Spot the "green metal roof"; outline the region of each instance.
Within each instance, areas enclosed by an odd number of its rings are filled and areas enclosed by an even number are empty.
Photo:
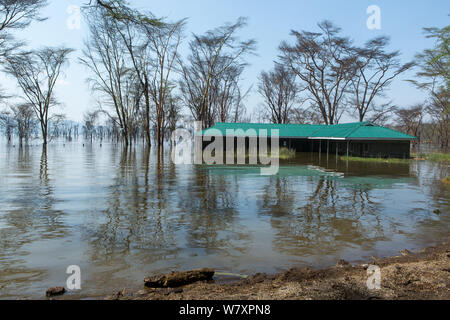
[[[248,136],[250,132],[247,130],[253,129],[257,136],[260,129],[266,129],[269,137],[271,134],[271,130],[279,129],[279,137],[288,138],[323,139],[354,140],[415,140],[416,137],[385,127],[376,125],[369,122],[352,123],[332,125],[316,125],[294,124],[268,124],[246,123],[218,123],[214,126],[208,129],[202,131],[202,135],[215,135],[215,130],[218,130],[223,136],[227,136],[227,130],[242,130],[234,134],[236,136]]]

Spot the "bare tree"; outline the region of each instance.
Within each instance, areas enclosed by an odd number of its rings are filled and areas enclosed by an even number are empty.
[[[156,139],[158,147],[164,146],[164,136],[166,124],[166,117],[165,106],[171,101],[167,101],[170,97],[171,77],[173,68],[178,60],[178,49],[182,39],[183,30],[185,25],[185,19],[174,23],[166,23],[162,26],[155,27],[144,23],[143,28],[149,40],[149,47],[152,53],[153,59],[151,59],[152,68],[153,72],[150,84],[150,92],[155,108],[155,123]]]
[[[291,68],[279,64],[275,64],[274,71],[262,72],[259,80],[258,91],[264,99],[264,103],[263,106],[268,115],[266,116],[271,123],[282,124],[286,124],[290,122],[295,104],[299,102],[298,96],[300,90],[296,83],[296,75]]]
[[[221,81],[226,81],[230,84],[234,83],[229,78],[230,74],[241,75],[237,71],[246,66],[245,56],[254,53],[256,41],[252,39],[243,41],[240,41],[236,34],[241,29],[246,25],[246,18],[239,18],[237,22],[233,24],[227,24],[207,32],[203,35],[193,35],[194,39],[189,43],[190,53],[187,64],[180,63],[182,66],[182,78],[180,81],[180,87],[185,105],[187,105],[196,121],[201,121],[205,128],[213,125],[217,116],[217,101],[218,97],[226,95],[229,87],[222,92],[225,94],[220,94],[216,91],[221,89]],[[221,104],[224,107],[229,104]],[[230,71],[234,68],[234,72]]]
[[[85,138],[87,139],[89,138],[92,143],[93,137],[95,133],[96,128],[99,115],[99,113],[95,111],[91,112],[86,112],[83,117],[84,122],[84,126]]]
[[[4,111],[0,112],[0,125],[4,128],[6,137],[9,143],[11,141],[13,133],[16,127],[16,124],[10,111]]]
[[[321,32],[291,31],[291,35],[295,37],[296,41],[293,45],[283,41],[280,46],[281,54],[280,59],[286,66],[290,67],[300,80],[302,86],[308,94],[307,99],[312,101],[312,107],[317,108],[326,124],[337,124],[345,108],[345,96],[348,91],[348,87],[354,76],[354,65],[356,58],[352,49],[351,42],[348,38],[340,36],[341,29],[335,26],[330,21],[324,21],[318,24]]]
[[[83,51],[83,58],[80,58],[80,62],[88,68],[93,75],[88,79],[93,90],[101,94],[102,100],[106,105],[112,106],[115,116],[110,115],[109,111],[104,109],[101,102],[99,109],[111,119],[116,121],[126,146],[131,144],[134,127],[137,126],[137,116],[142,90],[135,74],[133,65],[129,62],[127,48],[123,42],[121,36],[117,33],[116,24],[101,11],[92,11],[85,15],[88,22],[90,31],[89,39],[85,43],[85,47]]]
[[[134,69],[136,78],[142,89],[142,93],[144,100],[144,110],[139,111],[143,117],[143,123],[146,141],[149,146],[151,145],[151,137],[150,120],[152,114],[151,105],[150,84],[152,77],[152,71],[150,48],[149,32],[154,32],[157,28],[165,26],[165,23],[154,17],[151,13],[145,12],[141,12],[129,6],[125,0],[91,0],[88,4],[89,11],[100,11],[109,21],[115,25],[115,31],[121,38],[128,52],[129,58]]]
[[[379,113],[379,109],[375,104],[376,98],[381,96],[393,80],[399,75],[410,69],[414,64],[412,62],[401,64],[398,58],[400,54],[400,51],[386,52],[386,48],[389,44],[389,37],[381,36],[368,41],[363,48],[355,48],[355,53],[358,57],[355,66],[355,72],[354,76],[351,80],[351,87],[353,91],[353,95],[352,104],[355,106],[360,122],[363,122],[366,116],[371,113],[376,118],[378,113],[378,117],[382,117],[384,112]],[[382,108],[383,112],[386,109]]]
[[[367,120],[370,122],[380,125],[387,125],[387,124],[397,109],[398,108],[394,105],[389,101],[389,102],[384,103],[376,105],[374,104],[371,111],[370,115]]]
[[[308,110],[309,109],[299,108],[293,108],[291,112],[290,118],[290,122],[292,123],[299,124],[324,124],[324,121],[322,116],[315,108]]]
[[[163,112],[167,115],[167,119],[165,129],[168,133],[170,138],[172,134],[177,128],[177,123],[181,120],[182,116],[181,111],[182,108],[181,103],[181,98],[173,94],[172,90],[169,90],[168,96],[166,100],[165,111]],[[170,139],[171,144],[173,139]]]
[[[441,148],[446,149],[449,147],[449,143],[450,117],[450,90],[446,90],[442,87],[437,90],[432,90],[430,96],[430,100],[426,108],[427,113],[431,116],[433,126],[437,133],[437,139],[439,144]]]
[[[400,129],[408,134],[418,137],[420,142],[420,131],[422,127],[423,117],[423,105],[416,105],[410,108],[399,108],[394,112],[397,117],[397,123]]]
[[[46,47],[39,50],[20,53],[6,57],[6,71],[16,79],[19,86],[22,89],[27,105],[33,109],[40,123],[43,142],[44,146],[47,146],[48,134],[48,124],[51,117],[50,112],[50,108],[57,104],[54,94],[54,89],[62,68],[68,61],[68,55],[74,50],[62,47],[58,48]]]
[[[244,65],[233,65],[226,69],[220,77],[214,78],[211,86],[209,98],[213,109],[215,110],[212,114],[214,117],[214,121],[225,122],[238,122],[238,120],[245,112],[245,106],[243,105],[243,101],[250,89],[249,89],[242,95],[240,85],[241,75],[244,69]]]
[[[15,106],[11,106],[10,108],[12,112],[13,118],[15,121],[20,144],[22,144],[23,140],[28,141],[35,127],[36,123],[36,118],[33,109],[27,104],[20,104]]]

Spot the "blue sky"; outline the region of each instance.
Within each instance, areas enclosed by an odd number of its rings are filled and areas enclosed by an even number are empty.
[[[250,114],[261,100],[256,91],[257,78],[260,71],[270,69],[278,53],[277,48],[281,41],[290,39],[289,33],[291,29],[317,31],[317,23],[325,19],[331,20],[343,29],[343,33],[351,37],[358,45],[373,37],[384,34],[391,37],[391,49],[400,50],[402,61],[406,62],[414,57],[417,52],[432,46],[432,41],[424,37],[422,27],[442,27],[449,24],[450,1],[440,0],[427,1],[419,0],[340,0],[318,0],[312,1],[296,0],[263,1],[249,0],[244,1],[232,0],[154,0],[150,1],[128,0],[136,8],[151,10],[156,16],[166,16],[170,21],[188,17],[185,44],[188,42],[192,33],[201,33],[227,22],[231,22],[242,16],[249,17],[249,24],[240,34],[242,38],[255,38],[258,42],[257,56],[249,57],[250,65],[245,72],[243,86],[247,88],[253,85],[253,90],[245,103]],[[50,4],[42,13],[49,18],[46,22],[35,23],[27,29],[18,33],[17,37],[27,40],[30,47],[64,44],[77,50],[71,57],[71,63],[65,72],[65,76],[57,88],[57,96],[64,105],[61,111],[65,113],[69,119],[80,121],[84,112],[93,107],[95,100],[86,82],[86,69],[76,62],[83,46],[83,40],[87,35],[87,27],[82,21],[80,29],[70,29],[67,25],[69,6],[79,6],[89,0],[50,0]],[[392,85],[387,95],[398,106],[409,106],[425,100],[425,95],[403,80],[412,78],[414,73],[408,73],[397,79]],[[365,12],[369,5],[378,5],[381,10],[381,30],[370,30],[365,26],[369,15]],[[14,92],[13,78],[1,76],[0,83],[3,88]],[[346,115],[343,122],[355,120]],[[182,54],[186,56],[186,50],[182,49]]]

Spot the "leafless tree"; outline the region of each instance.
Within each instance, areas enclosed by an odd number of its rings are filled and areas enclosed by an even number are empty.
[[[40,123],[43,142],[44,146],[47,146],[48,134],[48,124],[51,117],[50,108],[58,104],[54,94],[54,88],[64,66],[68,61],[68,55],[74,50],[62,47],[59,48],[45,47],[35,51],[23,52],[6,57],[6,72],[11,75],[16,79],[19,86],[22,89],[27,105],[33,109]]]
[[[245,113],[245,107],[243,104],[243,100],[249,91],[242,94],[240,86],[241,76],[245,66],[239,65],[231,66],[224,71],[221,77],[214,78],[211,85],[209,102],[210,101],[214,110],[214,121],[223,122],[238,122],[239,117]]]
[[[185,23],[185,19],[174,23],[166,23],[162,26],[155,27],[147,24],[143,24],[142,28],[146,35],[149,41],[149,48],[152,54],[151,57],[152,77],[150,83],[150,94],[155,108],[154,112],[156,137],[158,147],[163,146],[165,137],[166,117],[165,107],[169,104],[171,86],[173,86],[171,78],[175,64],[178,60],[178,49],[181,42]]]
[[[295,43],[291,44],[284,42],[280,45],[281,61],[293,71],[298,77],[302,86],[308,94],[307,99],[312,101],[312,107],[317,109],[323,117],[323,121],[327,124],[337,124],[344,110],[345,104],[345,96],[348,92],[348,88],[354,76],[354,65],[356,58],[353,52],[351,41],[346,37],[342,37],[340,34],[341,29],[335,26],[329,21],[324,21],[318,24],[321,32],[291,31],[291,35],[295,37]]]
[[[12,112],[13,118],[16,123],[16,126],[20,144],[22,144],[23,140],[28,141],[35,127],[36,123],[36,119],[35,114],[32,108],[27,104],[20,104],[15,106],[11,106],[10,108]]]
[[[353,93],[352,105],[355,107],[360,122],[363,122],[366,116],[370,115],[375,118],[381,118],[386,112],[377,113],[380,109],[376,105],[376,98],[381,96],[395,78],[415,65],[412,62],[401,64],[398,58],[400,54],[400,51],[386,52],[386,48],[389,44],[389,38],[385,36],[381,36],[370,40],[361,48],[354,48],[357,58],[355,65],[355,72],[354,76],[351,80],[351,86]],[[381,108],[384,112],[385,108]]]
[[[84,122],[84,126],[85,138],[87,139],[89,138],[92,143],[93,137],[95,133],[96,128],[98,119],[99,117],[99,112],[95,111],[91,112],[86,112],[83,117]]]
[[[181,102],[181,98],[173,94],[173,90],[169,90],[168,96],[165,102],[164,112],[167,116],[167,119],[164,130],[168,132],[170,138],[172,134],[177,128],[178,123],[182,117],[181,111],[182,107]],[[173,139],[170,139],[171,144]]]
[[[376,105],[374,104],[372,108],[372,111],[367,119],[370,122],[380,125],[387,125],[391,119],[397,108],[394,104],[390,101],[384,103]]]
[[[6,137],[9,143],[11,141],[14,129],[16,128],[16,124],[10,111],[4,111],[0,112],[0,126],[4,128]]]
[[[296,124],[324,124],[324,120],[321,114],[314,108],[310,109],[300,108],[293,108],[291,112],[290,118],[290,122]]]
[[[416,105],[410,108],[398,108],[395,112],[397,119],[396,123],[397,123],[400,129],[408,134],[418,137],[420,142],[420,132],[423,122],[423,105]]]
[[[245,58],[248,54],[254,53],[256,41],[252,39],[241,41],[236,35],[239,30],[246,26],[246,18],[239,18],[237,22],[233,24],[227,24],[207,32],[203,35],[193,35],[194,39],[189,43],[190,54],[185,64],[181,63],[181,71],[182,77],[180,83],[180,88],[185,105],[189,108],[193,116],[196,121],[201,121],[205,128],[213,125],[218,116],[217,99],[225,98],[231,88],[233,88],[236,82],[236,76],[240,74],[240,70],[247,65]],[[228,104],[222,104],[222,112],[227,109]],[[225,118],[225,111],[220,117]],[[216,91],[222,89],[222,94]],[[233,79],[229,79],[231,75],[234,75]],[[226,80],[227,84],[223,87]]]
[[[144,109],[138,111],[142,116],[145,137],[148,145],[151,146],[151,131],[150,124],[152,112],[151,97],[151,86],[152,76],[155,71],[152,67],[151,41],[149,35],[154,37],[154,33],[158,28],[166,27],[165,23],[158,19],[148,12],[141,12],[129,6],[125,0],[92,0],[87,4],[88,11],[98,11],[115,26],[114,30],[120,37],[127,50],[128,56],[135,73],[135,77],[141,87],[144,100]]]
[[[446,149],[449,147],[450,129],[450,90],[446,90],[443,88],[439,88],[441,89],[431,91],[429,102],[427,105],[426,110],[431,117],[433,126],[437,134],[437,139],[439,144],[441,148]]]
[[[262,72],[259,80],[258,91],[264,100],[263,106],[268,119],[271,123],[284,124],[291,122],[292,112],[299,100],[299,96],[300,90],[296,83],[296,75],[290,68],[280,64],[275,64],[274,71]]]
[[[102,12],[97,10],[86,13],[90,32],[89,37],[85,44],[82,57],[79,61],[88,68],[92,75],[89,79],[92,89],[102,96],[99,109],[111,119],[116,122],[120,129],[125,145],[131,144],[134,127],[137,126],[137,116],[139,105],[139,101],[142,95],[142,90],[135,74],[133,66],[128,58],[128,50],[121,37],[117,32],[117,27],[115,23]],[[102,107],[103,104],[110,105],[114,111],[114,117],[109,111]]]

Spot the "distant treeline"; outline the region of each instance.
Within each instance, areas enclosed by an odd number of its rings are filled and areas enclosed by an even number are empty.
[[[249,57],[257,53],[257,42],[253,39],[241,39],[238,34],[247,24],[247,19],[241,17],[236,22],[225,24],[201,34],[193,34],[188,42],[188,54],[183,58],[178,50],[186,37],[186,19],[174,21],[156,17],[150,12],[135,9],[123,0],[90,0],[81,8],[89,30],[79,62],[86,67],[89,75],[87,79],[98,103],[90,111],[85,113],[82,128],[84,137],[90,139],[116,138],[128,146],[140,138],[148,145],[162,146],[176,128],[192,120],[199,121],[205,129],[217,122],[250,122],[338,124],[344,114],[361,121],[368,121],[393,127],[418,137],[420,141],[438,144],[443,148],[448,148],[449,116],[449,26],[442,28],[425,28],[425,36],[435,40],[434,47],[417,54],[414,61],[401,62],[400,51],[389,51],[390,38],[386,36],[378,36],[359,46],[330,21],[321,21],[315,31],[290,31],[290,41],[281,41],[273,69],[260,72],[255,88],[263,102],[253,108],[253,115],[247,112],[244,102],[252,88],[243,88],[243,74],[249,63]],[[31,22],[45,20],[38,14],[47,4],[47,0],[0,0],[0,62],[5,72],[16,79],[24,101],[3,111],[0,122],[7,137],[16,132],[21,141],[26,140],[38,130],[45,144],[55,133],[71,139],[79,129],[56,125],[49,131],[49,123],[64,123],[64,116],[51,111],[59,104],[54,94],[53,89],[73,49],[62,47],[49,47],[33,50],[25,50],[22,43],[11,37],[14,30],[26,28]],[[412,85],[426,93],[427,99],[409,107],[395,106],[389,98],[387,90],[392,82],[407,71],[416,69],[414,80],[409,80]]]

